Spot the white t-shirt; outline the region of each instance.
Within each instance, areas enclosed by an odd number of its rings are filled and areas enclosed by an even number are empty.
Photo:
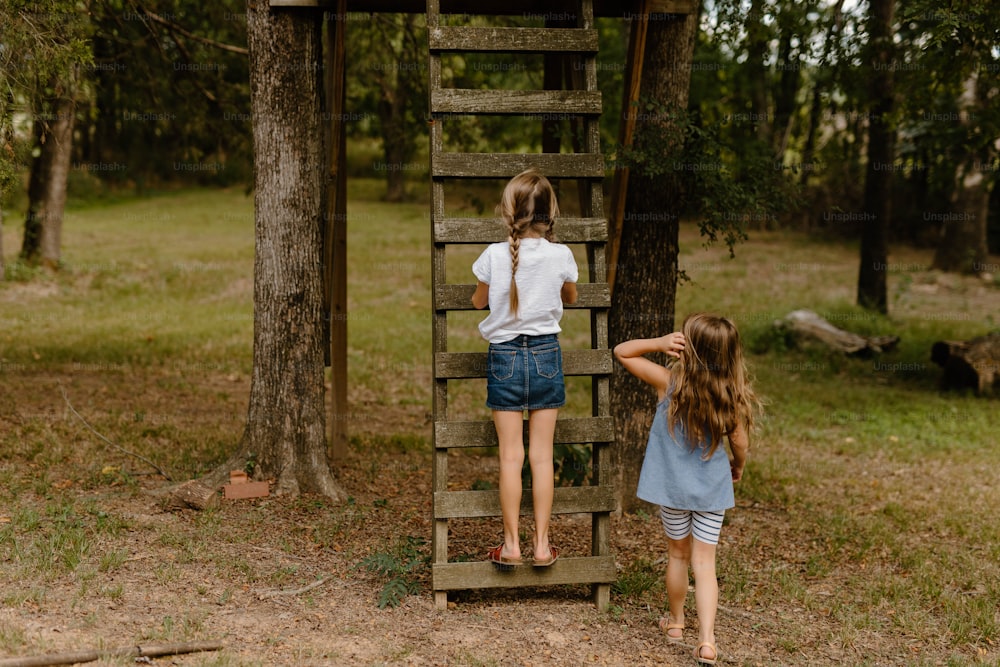
[[[501,343],[522,335],[541,335],[561,332],[559,324],[563,311],[561,288],[565,282],[578,282],[578,267],[569,247],[539,238],[523,238],[520,243],[518,271],[516,277],[519,304],[517,317],[510,311],[510,283],[512,266],[509,242],[505,241],[489,245],[473,264],[473,272],[479,280],[489,285],[489,300],[490,314],[478,325],[482,336],[491,343]]]

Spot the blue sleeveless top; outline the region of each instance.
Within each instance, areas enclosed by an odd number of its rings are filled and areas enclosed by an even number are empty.
[[[702,460],[709,447],[704,441],[692,449],[686,436],[682,423],[677,423],[672,435],[666,422],[670,399],[669,394],[657,406],[651,427],[637,489],[637,496],[645,501],[675,509],[697,511],[722,511],[735,506],[735,500],[730,465],[726,447],[721,442],[709,460]]]

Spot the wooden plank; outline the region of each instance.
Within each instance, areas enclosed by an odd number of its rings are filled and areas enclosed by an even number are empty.
[[[433,585],[435,590],[453,590],[596,583],[613,583],[617,578],[614,558],[610,556],[562,557],[547,568],[535,568],[528,565],[516,567],[509,571],[500,571],[489,561],[442,563],[435,563],[432,567]]]
[[[434,424],[434,448],[494,447],[498,445],[495,427],[491,420],[479,420],[477,421],[439,421]],[[609,442],[614,440],[614,425],[611,416],[603,417],[573,418],[561,418],[557,420],[554,438],[554,443],[578,443]],[[523,426],[525,442],[528,435],[528,423],[526,419]]]
[[[531,118],[538,116],[544,119],[554,116],[560,119],[569,118],[576,115],[600,115],[602,108],[601,91],[530,90],[445,88],[431,91],[430,106],[432,114],[468,114],[519,115]]]
[[[435,178],[510,178],[529,168],[536,168],[551,179],[570,178],[588,178],[603,179],[605,174],[604,156],[598,153],[588,154],[522,154],[500,153],[461,153],[454,152],[437,154],[432,162],[431,175]]]
[[[537,0],[453,0],[442,4],[441,12],[445,14],[464,14],[542,17]],[[424,0],[350,0],[347,4],[348,11],[359,14],[354,20],[366,19],[368,12],[414,13],[422,14],[426,11]],[[595,16],[617,18],[626,18],[639,12],[639,0],[603,0],[595,3]],[[653,0],[649,11],[656,13],[689,14],[694,12],[694,0]],[[270,7],[335,9],[337,0],[270,0]]]
[[[507,239],[507,230],[497,218],[440,218],[433,222],[434,243],[465,243],[478,244],[499,242]],[[604,242],[608,239],[608,224],[605,218],[558,217],[554,227],[558,241],[564,243],[581,243]]]
[[[434,515],[436,519],[471,517],[490,517],[501,516],[498,490],[434,492]],[[611,486],[581,486],[579,487],[558,487],[554,489],[553,514],[567,514],[616,511],[617,507],[614,491]],[[533,510],[531,493],[523,493],[520,509],[521,515],[531,515]]]
[[[619,146],[632,146],[638,110],[636,106],[639,100],[644,60],[645,47],[648,29],[648,22],[634,17],[631,21],[622,105],[622,121],[619,125]],[[607,252],[609,265],[608,280],[613,294],[623,225],[629,177],[629,168],[621,166],[614,170],[611,193],[611,213],[610,217],[611,231]],[[650,0],[643,0],[647,5]]]
[[[459,353],[437,352],[435,356],[435,379],[460,379],[485,378],[487,369],[487,352]],[[563,360],[564,376],[580,376],[610,374],[613,368],[611,350],[563,350]]]
[[[470,284],[439,284],[434,290],[434,306],[436,311],[472,310],[471,298],[477,286]],[[593,309],[601,309],[610,308],[611,304],[610,294],[606,283],[578,283],[578,298],[575,304],[563,306],[568,310]]]
[[[579,30],[531,28],[442,26],[428,31],[429,47],[431,51],[546,53],[559,52],[594,53],[598,52],[598,32],[594,30]]]

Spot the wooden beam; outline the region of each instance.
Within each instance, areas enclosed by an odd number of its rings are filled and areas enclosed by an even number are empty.
[[[434,287],[434,308],[438,311],[474,310],[470,299],[476,288],[476,284],[445,284]],[[573,305],[564,305],[564,309],[581,309],[610,308],[611,304],[607,283],[578,283],[578,299]]]
[[[563,556],[551,566],[543,568],[532,567],[528,564],[508,571],[500,571],[491,563],[485,560],[485,548],[483,561],[438,563],[432,565],[433,582],[435,590],[453,590],[570,584],[614,582],[617,578],[614,556],[569,557]]]
[[[632,146],[637,111],[633,105],[639,101],[648,21],[634,18],[631,22],[622,106],[622,115],[619,126],[619,146]],[[629,172],[627,167],[617,167],[614,172],[611,193],[611,209],[609,217],[610,226],[608,248],[608,279],[609,291],[613,295],[625,209]],[[644,0],[642,10],[649,3]]]
[[[504,153],[461,153],[454,152],[438,154],[431,164],[432,178],[510,178],[529,168],[536,168],[550,179],[569,178],[589,178],[604,179],[604,156],[598,153],[590,154],[526,154]]]
[[[593,53],[598,51],[598,32],[594,30],[577,30],[537,28],[441,26],[428,31],[429,47],[431,51],[482,52],[514,52],[537,53],[568,52],[588,52]]]
[[[327,302],[329,341],[329,364],[331,371],[331,396],[329,420],[330,455],[333,462],[346,459],[348,449],[347,352],[347,289],[346,150],[345,89],[346,74],[345,35],[346,23],[341,20],[325,21],[324,46],[324,59],[328,74],[326,80],[326,109],[329,113],[327,132],[328,160],[327,205],[323,247],[324,271],[324,289]],[[346,0],[337,0],[337,13],[343,15],[346,11]]]
[[[485,378],[488,364],[488,356],[486,352],[478,353],[436,352],[435,357],[434,371],[436,379],[462,379]],[[563,367],[565,376],[605,375],[611,374],[613,368],[611,350],[563,350]]]
[[[430,99],[431,113],[436,114],[468,114],[536,116],[548,121],[549,117],[564,118],[579,115],[600,115],[602,108],[601,93],[596,91],[532,90],[444,88],[432,91]]]
[[[439,518],[473,518],[502,516],[498,490],[471,490],[438,492],[434,493],[434,517]],[[554,488],[553,514],[570,514],[614,511],[618,508],[613,487],[587,486],[559,487]],[[530,493],[522,494],[520,509],[521,515],[531,515],[533,511],[533,500]]]
[[[441,14],[507,15],[544,18],[546,13],[551,14],[555,11],[540,9],[537,0],[452,0],[441,2]],[[347,2],[346,11],[359,14],[373,12],[414,13],[422,14],[426,12],[425,0],[352,0]],[[640,12],[640,0],[603,0],[594,4],[594,16],[627,18]],[[694,0],[652,0],[648,11],[655,13],[680,14],[689,14],[694,12]],[[270,0],[270,7],[309,7],[335,10],[339,0]],[[558,11],[562,15],[568,12]]]
[[[445,218],[433,221],[434,243],[467,244],[485,244],[499,242],[508,238],[508,231],[497,218]],[[608,237],[608,223],[604,218],[592,218],[558,217],[554,227],[558,241],[562,243],[589,243],[606,241]]]
[[[439,448],[498,447],[498,440],[494,424],[491,420],[475,420],[473,421],[437,421],[434,426],[434,447]],[[614,440],[613,420],[610,416],[581,418],[563,417],[557,420],[553,443],[579,443],[610,442]],[[524,420],[523,427],[524,442],[528,442],[528,421]]]

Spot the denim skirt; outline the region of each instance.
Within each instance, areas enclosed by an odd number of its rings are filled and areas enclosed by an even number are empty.
[[[566,403],[561,350],[557,334],[535,336],[521,335],[509,341],[489,344],[487,379],[487,408],[500,411],[514,411],[559,408]]]

